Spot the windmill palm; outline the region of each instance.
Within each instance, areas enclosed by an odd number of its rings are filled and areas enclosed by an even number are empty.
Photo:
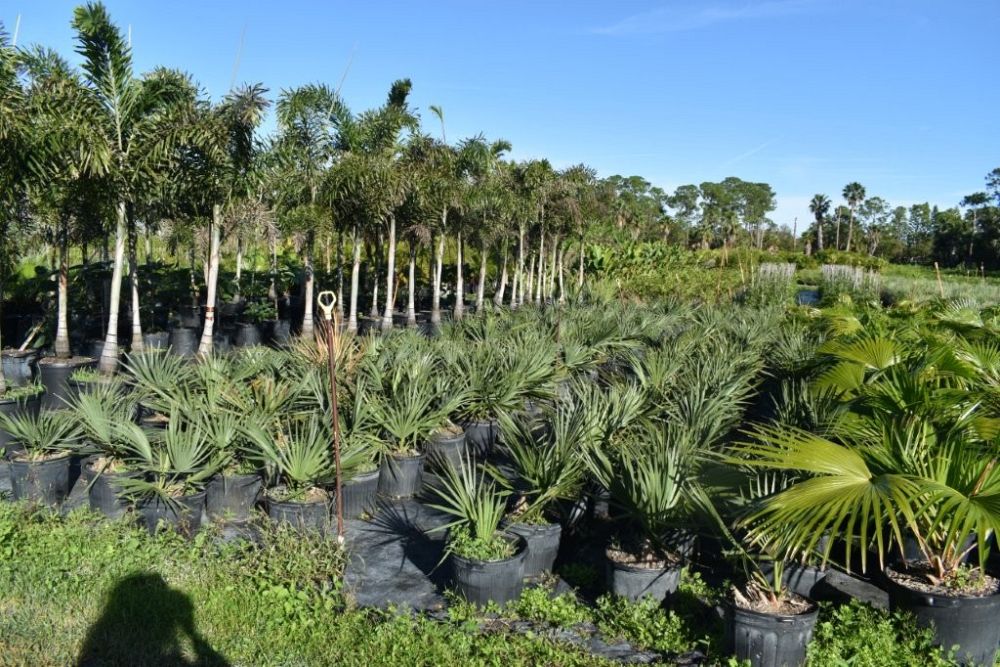
[[[132,350],[142,350],[137,265],[135,254],[137,204],[151,173],[171,156],[175,146],[182,142],[188,126],[183,120],[194,100],[194,89],[186,77],[170,70],[160,69],[141,79],[134,76],[131,46],[112,20],[102,2],[95,2],[76,8],[72,23],[78,43],[77,51],[83,58],[84,81],[89,95],[93,96],[102,112],[100,127],[110,158],[107,180],[116,208],[115,245],[107,333],[99,367],[104,372],[113,372],[118,366],[118,315],[127,241],[130,266],[132,313]]]
[[[830,200],[826,195],[820,194],[815,194],[811,201],[809,207],[815,218],[817,241],[817,250],[821,252],[824,248],[823,235],[823,226],[825,222],[825,215],[829,212],[830,204]]]
[[[864,200],[866,196],[865,188],[859,182],[851,182],[845,186],[842,193],[844,198],[847,202],[850,213],[848,235],[845,248],[845,251],[850,252],[853,236],[854,222],[855,212],[857,208]],[[838,250],[839,248],[839,216],[838,218]]]

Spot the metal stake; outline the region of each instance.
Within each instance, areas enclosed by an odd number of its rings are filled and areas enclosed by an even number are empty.
[[[337,300],[335,293],[331,291],[321,291],[317,296],[317,303],[322,313],[328,351],[328,363],[330,376],[333,438],[333,444],[335,463],[335,482],[337,525],[337,540],[341,546],[344,542],[344,531],[342,485],[340,449],[340,439],[339,416],[336,379],[335,328],[337,324],[333,310]]]

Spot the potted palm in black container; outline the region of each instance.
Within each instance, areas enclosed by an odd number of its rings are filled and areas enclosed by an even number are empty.
[[[621,440],[616,449],[600,446],[585,449],[585,460],[596,481],[608,490],[614,523],[614,533],[606,550],[608,591],[632,601],[648,596],[661,601],[676,592],[682,567],[692,548],[690,527],[695,517],[715,513],[699,480],[701,453],[687,429],[669,424],[652,423]]]
[[[432,487],[431,492],[435,499],[431,506],[455,518],[438,530],[448,530],[446,549],[451,561],[453,585],[457,593],[471,603],[482,606],[492,603],[503,604],[519,597],[523,589],[524,577],[524,562],[527,546],[523,537],[501,530],[508,492],[500,489],[485,471],[466,458],[458,469],[447,467],[442,470],[441,484]]]
[[[489,468],[497,482],[512,489],[515,501],[507,520],[507,530],[524,538],[527,545],[524,570],[525,577],[536,577],[551,571],[559,548],[563,528],[558,515],[560,502],[576,500],[581,492],[586,468],[580,453],[583,448],[593,443],[596,435],[593,422],[586,411],[577,409],[574,404],[557,404],[556,408],[533,417],[526,415],[501,420],[502,446],[515,477],[512,482],[496,467]]]
[[[215,473],[215,452],[211,441],[206,433],[178,415],[162,429],[147,430],[133,423],[119,425],[120,435],[127,450],[127,466],[140,475],[124,477],[117,480],[122,492],[134,505],[143,524],[153,534],[161,524],[189,537],[200,528],[205,499],[205,484]]]
[[[44,391],[44,386],[39,383],[30,383],[25,385],[16,387],[9,387],[0,397],[0,415],[16,416],[21,415],[37,415],[41,405],[41,397]],[[9,435],[0,424],[0,456],[4,455],[10,439]]]
[[[498,418],[523,410],[527,402],[548,400],[554,396],[555,347],[547,340],[523,334],[503,340],[485,340],[473,341],[454,354],[452,362],[458,366],[455,371],[465,380],[465,391],[453,414],[455,422],[461,424],[466,434],[466,445],[475,456],[482,459],[488,457],[496,444],[499,433]]]
[[[421,488],[426,455],[424,448],[432,433],[444,424],[460,397],[440,397],[434,377],[440,365],[428,351],[410,342],[416,334],[399,334],[402,342],[391,348],[365,358],[364,366],[360,374],[358,391],[365,396],[372,418],[381,430],[382,465],[379,480],[379,494],[392,498],[406,498],[417,494]]]
[[[92,509],[112,518],[120,517],[129,509],[131,502],[121,489],[120,480],[140,475],[129,464],[130,449],[120,425],[133,421],[136,415],[136,403],[133,393],[123,391],[123,383],[119,376],[111,381],[96,383],[90,390],[78,393],[69,403],[70,413],[80,426],[82,437],[80,453],[86,455],[81,464],[81,479],[86,479],[89,505]]]
[[[793,473],[798,479],[785,489],[763,499],[752,519],[752,536],[774,545],[787,555],[803,551],[820,551],[827,560],[834,544],[844,545],[845,567],[850,569],[853,550],[860,546],[861,568],[866,569],[869,550],[875,553],[884,572],[892,609],[912,613],[920,626],[932,628],[938,645],[954,649],[961,664],[993,664],[1000,639],[1000,627],[995,620],[1000,608],[1000,581],[985,569],[991,540],[1000,526],[1000,514],[992,499],[1000,496],[1000,477],[990,427],[981,417],[978,404],[953,389],[944,390],[907,383],[908,396],[924,395],[905,410],[898,403],[883,413],[900,396],[898,378],[886,392],[870,387],[865,394],[880,394],[880,407],[845,421],[827,438],[792,428],[757,428],[755,442],[735,447],[741,461],[755,468]],[[920,556],[885,566],[889,552],[905,553],[914,542]],[[973,549],[980,555],[978,563],[965,562]]]
[[[253,426],[247,429],[249,458],[260,462],[266,478],[265,500],[269,517],[276,523],[287,523],[298,529],[319,532],[328,532],[331,517],[330,508],[331,494],[327,488],[335,473],[332,445],[332,433],[329,422],[314,414],[306,416],[290,416],[279,420],[268,428]]]
[[[9,437],[7,454],[13,498],[51,507],[59,507],[68,495],[71,453],[75,450],[79,435],[75,422],[64,412],[43,411],[35,414],[8,415],[0,413],[0,426]]]

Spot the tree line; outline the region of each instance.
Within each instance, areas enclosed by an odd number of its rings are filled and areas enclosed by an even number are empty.
[[[456,319],[468,308],[565,300],[568,289],[584,284],[586,245],[658,241],[698,249],[744,247],[812,252],[832,248],[900,259],[995,265],[1000,234],[1000,168],[989,175],[986,190],[966,197],[960,208],[941,210],[924,205],[896,209],[855,182],[844,188],[842,205],[818,194],[809,206],[814,218],[803,231],[774,223],[775,193],[770,185],[733,178],[664,190],[638,176],[601,178],[586,164],[556,170],[548,160],[513,161],[509,142],[480,135],[449,142],[443,109],[431,105],[425,125],[410,101],[411,81],[402,78],[391,85],[382,106],[358,112],[350,109],[337,89],[319,82],[281,91],[272,97],[263,84],[245,84],[213,103],[188,73],[161,66],[141,75],[134,70],[131,45],[100,2],[77,7],[72,17],[80,68],[46,47],[15,48],[0,26],[0,230],[3,276],[29,248],[52,247],[57,271],[56,353],[68,357],[68,281],[70,247],[80,247],[84,260],[97,253],[113,268],[102,370],[114,370],[119,356],[118,324],[125,288],[132,350],[143,350],[138,250],[156,237],[202,262],[206,304],[200,352],[211,352],[223,252],[233,259],[238,283],[248,246],[266,245],[276,267],[278,247],[292,242],[302,261],[303,335],[312,335],[317,253],[333,276],[346,328],[357,329],[362,299],[387,328],[401,298],[409,322],[415,323],[419,275],[426,272],[432,322],[439,322],[446,307]],[[278,129],[262,137],[261,125],[273,105]],[[453,286],[444,286],[445,262],[454,273]],[[473,304],[466,304],[467,286],[475,293]]]

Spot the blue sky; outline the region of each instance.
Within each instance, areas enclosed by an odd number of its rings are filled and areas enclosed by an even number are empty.
[[[514,158],[547,157],[558,167],[584,161],[602,174],[638,174],[667,189],[731,176],[773,184],[780,201],[772,218],[781,225],[808,219],[807,199],[819,191],[838,201],[844,184],[855,179],[896,205],[923,201],[952,206],[964,195],[983,188],[984,174],[1000,165],[1000,90],[995,81],[996,62],[1000,62],[1000,3],[996,0],[872,0],[546,1],[328,1],[286,0],[282,2],[109,0],[106,4],[121,27],[131,26],[136,63],[143,70],[159,63],[191,71],[214,98],[229,89],[241,35],[245,33],[237,81],[262,81],[274,92],[313,80],[337,84],[351,62],[342,93],[356,111],[381,103],[391,81],[404,76],[414,80],[413,100],[431,129],[430,104],[444,107],[449,141],[481,132],[512,141]],[[69,24],[74,2],[58,0],[0,0],[0,18],[11,33],[20,14],[19,44],[40,42],[70,55],[73,37]]]

